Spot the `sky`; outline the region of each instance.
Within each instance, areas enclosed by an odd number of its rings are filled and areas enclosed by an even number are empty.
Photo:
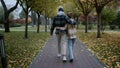
[[[4,0],[6,5],[7,5],[7,8],[10,8],[15,5],[16,1],[17,0]],[[17,9],[14,10],[13,13],[15,19],[18,18],[19,18],[19,13],[21,12],[22,8],[18,5]],[[0,1],[0,5],[1,7],[1,3]]]

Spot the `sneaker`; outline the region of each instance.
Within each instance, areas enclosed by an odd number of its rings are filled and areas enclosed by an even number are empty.
[[[61,57],[61,54],[58,54],[57,57]]]
[[[63,62],[66,62],[67,61],[66,56],[63,56]]]

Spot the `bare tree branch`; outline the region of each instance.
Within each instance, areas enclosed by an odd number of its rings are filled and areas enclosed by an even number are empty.
[[[20,0],[19,1],[21,2],[19,3],[21,7],[22,7],[25,12],[26,13],[27,13],[26,8],[23,6],[23,2]]]
[[[15,10],[17,7],[19,3],[19,0],[17,0],[16,4],[14,5],[16,6],[14,6],[8,10],[8,14],[9,13]]]
[[[4,1],[5,0],[1,0],[1,4],[2,4],[4,8],[2,8],[6,11],[7,11],[7,7]]]

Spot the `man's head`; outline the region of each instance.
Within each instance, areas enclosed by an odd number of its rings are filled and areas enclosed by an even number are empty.
[[[59,6],[58,11],[62,11],[63,13],[64,10],[62,6]]]

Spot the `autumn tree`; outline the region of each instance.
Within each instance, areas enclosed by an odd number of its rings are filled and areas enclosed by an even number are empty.
[[[95,3],[94,4],[97,14],[97,38],[100,38],[101,36],[101,13],[104,7],[109,3],[115,0],[91,0]]]
[[[75,1],[74,1],[78,7],[79,8],[80,8],[85,17],[85,23],[84,21],[85,25],[85,33],[89,32],[87,31],[88,29],[88,14],[93,10],[94,6],[92,1],[90,0],[77,0]]]
[[[74,18],[77,22],[77,28],[79,28],[79,17],[81,13],[79,12],[81,12],[75,4],[74,1],[76,0],[69,0],[67,1],[63,1],[63,6],[66,14],[69,12],[73,12]]]
[[[21,2],[19,3],[21,7],[22,7],[24,11],[26,16],[25,23],[25,33],[24,37],[27,38],[28,38],[28,13],[29,15],[31,5],[34,5],[31,3],[35,1],[32,0],[18,0]]]
[[[5,0],[0,0],[4,10],[4,19],[3,17],[4,21],[4,24],[5,32],[10,32],[9,26],[10,20],[9,22],[9,17],[10,13],[14,11],[17,7],[19,2],[19,0],[15,0],[17,1],[15,5],[9,9],[7,7],[4,1]]]
[[[40,18],[40,14],[43,12],[44,8],[44,4],[45,0],[36,0],[35,2],[34,0],[34,5],[31,6],[31,10],[37,13],[38,18],[37,22],[38,20],[37,25],[37,33],[39,33],[39,26],[41,22]]]
[[[43,0],[37,0],[33,3],[35,4],[31,6],[32,11],[36,12],[38,17],[38,18],[37,22],[38,20],[37,25],[37,33],[39,33],[39,28],[41,21],[40,16],[44,10],[45,8],[45,2],[47,1]]]
[[[115,20],[117,15],[117,12],[111,8],[111,9],[107,7],[105,7],[101,13],[101,27],[102,31],[104,31],[106,27],[106,25],[107,25],[113,22],[113,20]],[[114,24],[115,23],[113,23],[113,24]]]
[[[101,19],[102,17],[102,22],[101,23],[102,27],[101,25],[102,29],[105,25],[103,25],[108,23],[110,27],[110,29],[114,29],[116,27],[117,23],[115,18],[116,18],[117,13],[119,10],[120,4],[120,0],[115,0],[106,5],[102,12]],[[104,23],[103,21],[104,19]],[[106,19],[106,23],[105,21]]]
[[[59,5],[59,4],[56,0],[52,0],[52,3],[51,0],[46,0],[45,4],[45,8],[44,13],[46,21],[45,24],[45,32],[47,32],[47,27],[48,29],[47,24],[48,26],[48,20],[51,14],[56,11],[56,9]]]
[[[47,32],[47,22],[46,24],[47,20],[47,17],[51,17],[55,14],[54,13],[56,10],[57,1],[56,0],[52,0],[52,3],[51,0],[35,0],[34,3],[36,5],[32,5],[31,8],[31,9],[37,13],[38,15],[38,22],[37,29],[37,33],[39,33],[39,24],[41,23],[40,19],[40,15],[44,15],[46,19],[46,22],[44,22],[45,24],[45,32]],[[51,16],[51,14],[52,14],[52,15]]]

